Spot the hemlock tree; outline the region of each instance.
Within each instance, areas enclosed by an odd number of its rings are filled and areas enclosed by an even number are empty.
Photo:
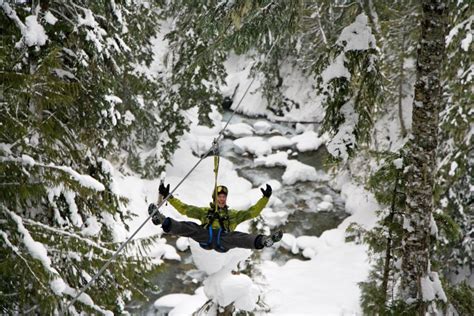
[[[161,171],[184,128],[179,111],[173,111],[169,104],[154,102],[162,89],[160,78],[145,76],[139,68],[148,66],[151,59],[149,38],[156,30],[158,16],[153,5],[139,1],[131,1],[121,5],[114,2],[56,1],[10,4],[0,1],[0,26],[2,30],[0,116],[0,201],[0,272],[0,306],[3,313],[51,313],[62,311],[71,298],[98,270],[118,247],[127,229],[125,222],[131,216],[112,179],[113,168],[109,161],[123,162],[129,159],[136,171],[143,171],[147,163],[155,164],[156,169],[142,173],[152,175]],[[131,298],[144,298],[143,288],[154,288],[146,278],[146,274],[157,269],[145,254],[153,238],[133,242],[75,305],[69,312],[102,312],[107,309],[120,313]],[[147,157],[138,157],[138,150],[149,149]]]
[[[469,284],[468,280],[473,277],[474,269],[474,258],[472,229],[474,221],[473,193],[470,189],[473,185],[472,173],[473,175],[474,152],[472,148],[472,130],[474,113],[472,91],[472,83],[474,72],[472,65],[472,25],[474,21],[472,10],[467,2],[460,1],[450,4],[449,15],[449,32],[446,38],[446,48],[449,61],[444,68],[444,81],[446,106],[440,114],[440,145],[438,149],[438,166],[434,199],[436,210],[434,215],[439,229],[439,241],[434,254],[434,261],[445,277],[444,284],[449,301],[454,309],[461,315],[474,314],[474,289]]]
[[[438,143],[438,133],[439,113],[443,106],[441,91],[441,72],[445,57],[445,34],[448,9],[445,3],[439,0],[423,0],[422,5],[421,34],[419,42],[417,58],[415,91],[413,111],[412,138],[406,147],[405,164],[405,183],[406,205],[403,218],[402,263],[401,270],[400,299],[408,305],[411,310],[415,310],[421,315],[425,314],[432,302],[439,300],[447,301],[438,274],[431,270],[430,259],[431,246],[430,240],[435,224],[433,217],[433,201],[434,177],[436,170],[436,151]]]
[[[372,15],[376,17],[376,22],[378,26],[375,36],[380,47],[381,51],[381,58],[380,65],[383,81],[384,79],[384,106],[381,106],[378,116],[387,115],[395,122],[399,122],[395,126],[398,130],[394,134],[402,138],[406,137],[411,126],[407,109],[412,101],[413,88],[415,77],[415,70],[414,63],[416,56],[416,46],[420,28],[418,23],[421,8],[419,1],[406,0],[402,1],[388,2],[375,1],[370,8]],[[396,140],[390,139],[388,143],[388,147],[374,148],[378,151],[383,150],[393,150],[391,145]],[[378,127],[388,129],[384,134],[392,134],[388,130],[392,125]]]

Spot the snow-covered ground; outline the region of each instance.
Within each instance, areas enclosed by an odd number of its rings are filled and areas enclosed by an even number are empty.
[[[283,240],[275,246],[301,254],[310,260],[293,259],[280,266],[262,254],[262,262],[254,267],[262,274],[255,281],[241,274],[238,278],[230,272],[237,267],[237,263],[248,258],[250,251],[232,251],[225,255],[210,251],[201,250],[192,242],[194,261],[198,269],[206,271],[210,276],[194,295],[168,295],[158,299],[154,306],[162,310],[170,310],[172,315],[190,314],[205,303],[210,297],[222,304],[234,301],[239,309],[253,310],[259,296],[268,307],[270,314],[280,315],[297,314],[351,315],[360,313],[359,304],[360,291],[357,283],[366,280],[369,267],[365,246],[344,241],[345,230],[352,221],[368,228],[374,225],[376,218],[374,212],[378,206],[373,197],[362,188],[352,183],[346,174],[340,174],[332,184],[339,189],[346,203],[346,211],[352,214],[338,228],[327,231],[320,236],[293,236],[286,233]],[[219,114],[213,113],[216,126],[211,129],[193,124],[189,133],[185,135],[173,159],[173,165],[168,167],[165,180],[173,189],[198,160],[192,153],[198,144],[208,142],[209,146],[223,124]],[[130,224],[132,232],[147,218],[147,204],[156,201],[159,179],[145,180],[132,174],[126,175],[114,169],[114,177],[118,192],[130,200],[129,209],[137,215]],[[174,195],[190,204],[204,206],[209,203],[213,186],[213,158],[204,159],[189,177],[176,191]],[[218,182],[229,185],[230,191],[228,204],[237,209],[246,209],[262,195],[258,188],[254,188],[249,181],[238,176],[233,164],[225,158],[221,158]],[[314,168],[283,155],[258,156],[255,161],[278,164],[288,167],[282,178],[290,178],[294,181],[320,181],[320,177],[308,178],[308,169]],[[164,259],[176,260],[179,265],[180,253],[162,237],[151,252],[157,263]],[[284,222],[288,214],[277,214],[273,212],[271,202],[262,215],[271,227]],[[137,237],[163,233],[161,228],[148,222]],[[180,220],[191,220],[181,215],[167,204],[163,209],[164,214]],[[247,139],[248,149],[265,141],[261,137],[253,142]],[[277,191],[283,179],[274,179],[271,183]],[[306,145],[302,136],[301,146],[315,146],[314,141],[309,139]],[[187,248],[188,241],[179,240],[178,245],[183,250]],[[331,204],[330,197],[321,204],[321,209]],[[187,116],[192,119],[197,116],[193,109]],[[237,229],[244,231],[249,227],[244,223]],[[267,138],[266,143],[272,149],[271,138]],[[288,166],[289,160],[295,164],[292,170]],[[271,223],[277,217],[283,220]]]

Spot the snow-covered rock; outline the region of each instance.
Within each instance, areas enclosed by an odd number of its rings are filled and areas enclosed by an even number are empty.
[[[327,137],[323,135],[323,136],[319,137],[317,133],[313,131],[305,131],[302,135],[297,135],[291,138],[291,142],[296,143],[296,145],[297,149],[301,152],[313,150],[317,150],[323,143],[325,143]]]
[[[253,127],[248,124],[244,123],[240,122],[242,123],[229,124],[227,128],[227,132],[232,136],[236,138],[244,137],[246,136],[250,136],[254,134],[254,130]]]
[[[176,242],[176,246],[179,251],[184,251],[188,249],[190,245],[188,237],[179,237]]]
[[[266,156],[256,158],[254,161],[257,166],[264,166],[269,167],[282,166],[286,166],[288,163],[288,153],[286,152],[279,152]]]
[[[258,121],[253,124],[253,127],[256,133],[260,135],[267,134],[271,131],[272,127],[272,126],[269,122],[265,121]]]
[[[204,282],[204,291],[207,297],[213,299],[213,301],[221,306],[226,306],[233,302],[235,307],[240,310],[250,311],[254,309],[258,300],[259,291],[248,276],[241,274],[235,275],[231,272],[236,269],[239,263],[249,258],[252,252],[250,250],[238,248],[232,249],[225,253],[220,253],[202,249],[199,244],[191,240],[190,244],[194,262],[197,267],[208,274],[208,278]]]
[[[268,139],[269,144],[270,144],[273,149],[278,149],[292,147],[294,143],[294,141],[293,140],[283,136],[279,135],[275,136],[273,136]]]
[[[266,208],[262,211],[261,215],[266,225],[267,225],[271,228],[277,227],[282,225],[286,223],[289,213],[282,211],[275,212],[270,208]]]
[[[328,179],[327,175],[321,172],[316,171],[314,167],[307,165],[295,160],[287,160],[287,167],[282,177],[283,183],[289,185],[291,185],[299,181],[324,181]]]
[[[208,299],[204,293],[203,287],[199,287],[195,292],[194,295],[177,293],[175,294],[169,294],[161,297],[154,302],[154,307],[170,316],[191,315],[199,309]]]
[[[271,145],[261,137],[257,136],[252,136],[248,137],[245,137],[234,140],[234,145],[244,152],[249,152],[257,156],[261,156],[266,155],[271,153],[272,149]]]

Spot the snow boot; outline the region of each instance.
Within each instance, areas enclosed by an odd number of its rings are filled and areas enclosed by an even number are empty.
[[[262,240],[261,241],[265,248],[266,247],[271,247],[274,243],[279,241],[282,239],[282,235],[283,235],[282,231],[277,231],[275,232],[269,236],[263,236]]]
[[[153,203],[151,203],[148,208],[148,212],[150,216],[153,212],[154,214],[152,220],[153,224],[157,225],[162,224],[166,217],[158,211],[157,205]]]

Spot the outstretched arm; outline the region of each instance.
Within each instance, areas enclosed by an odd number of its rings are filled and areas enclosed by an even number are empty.
[[[180,214],[193,218],[201,220],[203,216],[204,216],[206,212],[205,208],[203,208],[191,205],[186,204],[174,197],[169,197],[168,201]]]
[[[235,221],[236,225],[242,222],[256,217],[260,215],[261,211],[264,209],[267,204],[269,200],[269,198],[264,196],[264,197],[260,198],[256,203],[248,209],[244,211],[236,211],[235,214]]]
[[[189,217],[201,220],[206,213],[206,209],[186,204],[182,202],[178,199],[172,196],[169,197],[168,202],[180,213]],[[159,194],[164,197],[168,196],[170,192],[170,185],[165,186],[162,182],[159,187]]]
[[[263,197],[259,199],[256,203],[247,210],[245,211],[238,211],[234,213],[235,219],[235,223],[236,225],[242,222],[256,217],[260,215],[261,211],[264,209],[267,204],[272,193],[272,189],[270,185],[267,184],[265,190],[261,189],[263,196]]]

